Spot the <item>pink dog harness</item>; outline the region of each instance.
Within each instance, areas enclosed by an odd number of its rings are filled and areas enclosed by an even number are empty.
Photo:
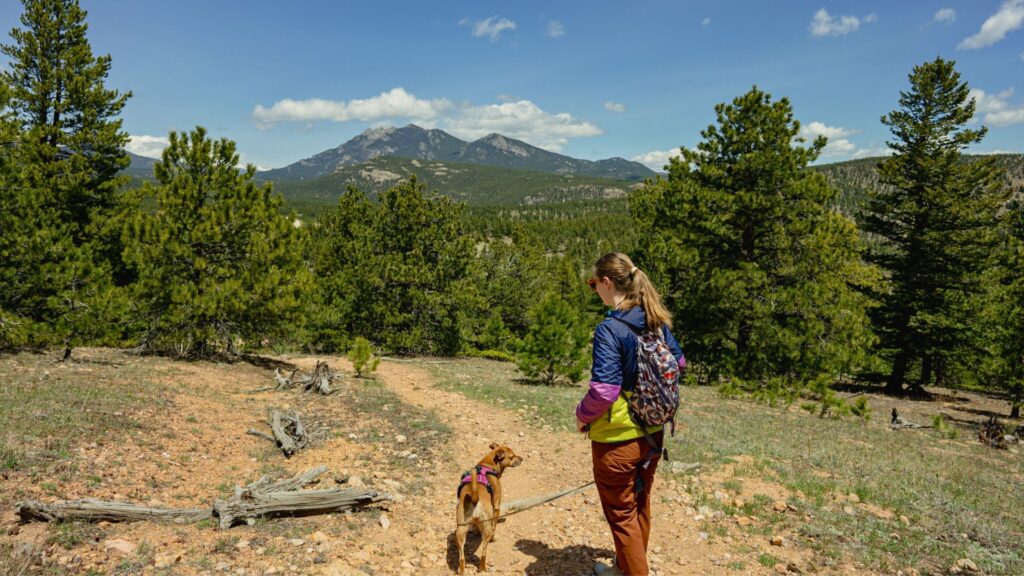
[[[477,465],[473,471],[467,471],[463,473],[460,484],[457,490],[457,498],[461,493],[462,489],[473,481],[474,470],[477,482],[485,486],[489,493],[493,494],[493,488],[489,480],[488,476],[493,475],[497,476],[496,472],[491,468],[486,466]]]

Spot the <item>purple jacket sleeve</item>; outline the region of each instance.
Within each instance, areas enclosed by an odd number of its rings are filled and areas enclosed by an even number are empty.
[[[592,377],[588,391],[576,409],[576,417],[581,421],[587,423],[593,422],[611,406],[619,396],[622,383],[619,343],[606,323],[602,323],[596,328],[593,345]]]
[[[666,343],[669,347],[674,356],[678,359],[678,365],[680,370],[684,370],[686,366],[686,360],[684,355],[678,342],[668,327],[664,327],[663,330]]]

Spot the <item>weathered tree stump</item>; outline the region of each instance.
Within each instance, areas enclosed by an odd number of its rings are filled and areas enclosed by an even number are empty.
[[[310,436],[307,432],[301,420],[301,416],[296,411],[287,411],[283,412],[272,408],[269,415],[269,422],[273,436],[254,429],[247,430],[248,434],[255,435],[273,441],[281,449],[285,456],[289,457],[298,451],[307,447],[310,441]]]
[[[37,521],[51,522],[78,521],[96,522],[101,521],[116,522],[150,520],[181,520],[187,523],[192,523],[211,517],[212,513],[211,509],[176,509],[147,507],[123,502],[116,502],[82,499],[83,500],[61,501],[46,505],[37,501],[18,502],[14,507],[22,522]]]
[[[1008,449],[1008,444],[1005,435],[1005,431],[1001,422],[995,416],[991,416],[987,422],[979,429],[979,441],[991,447],[1004,450]]]

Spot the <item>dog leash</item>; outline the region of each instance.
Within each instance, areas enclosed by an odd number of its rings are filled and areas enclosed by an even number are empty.
[[[543,499],[507,513],[500,514],[499,519],[514,515],[536,507],[541,505],[546,504],[571,495],[574,495],[591,485],[597,484],[593,480],[576,488],[568,490],[551,497]],[[463,526],[472,525],[472,522],[467,522],[463,523],[457,523],[457,526]]]

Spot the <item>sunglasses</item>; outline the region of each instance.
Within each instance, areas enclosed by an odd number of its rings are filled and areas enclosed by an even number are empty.
[[[586,282],[589,287],[595,292],[597,288],[598,280],[594,278],[589,278]]]

